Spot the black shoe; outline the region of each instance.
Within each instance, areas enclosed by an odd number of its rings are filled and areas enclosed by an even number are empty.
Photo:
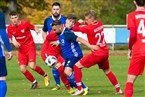
[[[38,82],[36,82],[32,84],[31,89],[35,89],[39,87],[39,86]]]

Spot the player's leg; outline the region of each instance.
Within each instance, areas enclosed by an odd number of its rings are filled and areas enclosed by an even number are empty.
[[[143,57],[144,56],[139,57],[135,56],[137,57],[132,57],[131,61],[129,66],[127,79],[126,86],[124,92],[125,90],[125,97],[132,97],[133,95],[134,90],[133,87],[135,81],[137,77],[138,76],[143,74],[145,65],[145,56]]]
[[[32,70],[36,71],[36,72],[44,77],[44,81],[46,87],[47,86],[50,84],[49,78],[47,73],[45,72],[44,71],[41,67],[36,65],[36,52],[35,48],[31,48],[28,53],[28,58],[29,66]]]
[[[120,87],[120,84],[119,84],[117,79],[115,75],[110,69],[109,65],[108,56],[103,56],[98,58],[102,59],[100,60],[102,61],[98,63],[100,69],[102,69],[108,78],[109,80],[115,88],[116,90],[116,94],[118,94],[122,95],[123,93]]]
[[[28,63],[27,56],[24,54],[20,54],[22,53],[18,52],[18,59],[20,70],[29,81],[32,82],[32,87],[30,88],[35,89],[36,87],[35,88],[33,84],[35,84],[35,86],[37,86],[37,82],[33,76],[26,68]]]
[[[7,71],[5,59],[5,57],[0,57],[0,97],[5,97],[7,90],[7,85],[6,81]]]
[[[124,91],[125,93],[125,97],[132,97],[134,89],[133,91],[133,85],[135,81],[135,79],[138,77],[133,75],[128,74],[127,79],[126,86]]]
[[[64,73],[64,67],[60,62],[56,64],[55,67],[55,69],[56,67],[59,72],[60,76],[60,77],[65,86],[68,91],[69,95],[70,94],[74,93],[74,91],[71,87],[70,83],[66,77]]]

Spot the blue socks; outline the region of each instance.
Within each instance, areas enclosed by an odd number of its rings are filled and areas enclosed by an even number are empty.
[[[0,97],[5,97],[7,90],[7,85],[5,80],[0,80]]]
[[[76,89],[77,87],[76,82],[74,77],[74,73],[71,74],[71,75],[66,78],[69,80],[70,84],[74,86]],[[87,87],[83,84],[83,83],[82,81],[82,87],[83,89]]]
[[[52,71],[54,79],[56,83],[56,84],[60,85],[60,75],[58,70],[54,68],[52,68]]]

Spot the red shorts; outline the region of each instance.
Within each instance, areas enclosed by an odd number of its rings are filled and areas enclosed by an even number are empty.
[[[109,67],[108,54],[97,54],[91,53],[91,54],[84,56],[80,61],[80,62],[84,67],[88,68],[97,64],[98,64],[99,68],[105,70],[111,68]]]
[[[145,56],[133,56],[130,62],[129,69],[128,70],[128,74],[134,75],[139,76],[137,75],[142,75],[144,71],[145,63]]]
[[[35,46],[33,47],[27,48],[26,51],[20,52],[19,50],[18,55],[18,61],[19,65],[28,65],[28,62],[36,62],[36,50]]]

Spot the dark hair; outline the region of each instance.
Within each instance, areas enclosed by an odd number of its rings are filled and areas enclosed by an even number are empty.
[[[94,10],[92,10],[88,11],[86,14],[85,12],[85,16],[92,17],[94,17],[95,20],[97,18],[96,13]]]
[[[145,0],[135,0],[136,4],[139,6],[145,6]]]
[[[53,6],[57,6],[61,7],[60,4],[61,3],[55,2],[52,4],[52,8]]]
[[[12,11],[8,14],[11,16],[17,15],[19,14],[15,11]]]
[[[52,26],[61,25],[62,23],[61,24],[60,20],[55,20],[52,22]]]
[[[76,20],[77,18],[77,16],[73,14],[68,14],[67,17],[67,19],[71,19]]]

